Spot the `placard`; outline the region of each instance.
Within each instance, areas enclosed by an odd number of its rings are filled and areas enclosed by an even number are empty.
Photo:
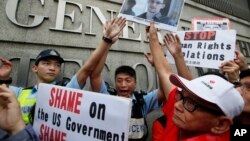
[[[131,115],[131,99],[120,97],[108,95],[100,94],[92,92],[74,89],[58,86],[46,84],[39,84],[38,90],[38,94],[35,113],[34,124],[33,126],[37,134],[41,141],[51,141],[49,140],[58,141],[79,141],[77,140],[88,141],[112,140],[119,141],[128,141],[129,120]]]
[[[126,17],[127,20],[135,22],[146,25],[150,26],[150,21],[155,21],[155,26],[160,29],[163,29],[171,31],[177,31],[177,29],[182,9],[183,9],[184,4],[184,0],[124,0],[118,16],[121,16]]]
[[[217,31],[178,31],[177,33],[179,37],[182,44],[182,50],[186,64],[186,65],[190,66],[201,67],[206,68],[219,69],[219,67],[223,62],[234,59],[234,55],[236,43],[236,31],[234,30],[219,30]],[[175,63],[173,58],[169,52],[167,52],[167,58],[169,62],[169,63],[173,64]]]

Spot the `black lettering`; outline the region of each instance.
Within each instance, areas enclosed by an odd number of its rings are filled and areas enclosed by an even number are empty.
[[[92,102],[92,104],[90,106],[90,111],[89,109],[90,114],[89,112],[91,118],[95,118],[96,116],[97,113],[97,119],[105,120],[105,114],[106,108],[105,104],[100,104],[97,106],[98,105],[94,102]]]
[[[197,49],[202,49],[202,44],[203,43],[199,42],[198,43]]]
[[[224,54],[220,55],[220,61],[224,61],[226,59],[224,57],[226,56],[222,55]]]
[[[208,60],[211,60],[212,58],[212,54],[208,54],[207,57]]]
[[[57,125],[59,128],[60,124],[61,114],[56,114],[58,113],[53,112],[52,123],[53,125]]]

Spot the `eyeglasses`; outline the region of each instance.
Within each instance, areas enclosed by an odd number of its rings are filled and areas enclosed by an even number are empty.
[[[221,110],[217,110],[212,108],[207,107],[197,103],[196,101],[191,98],[187,96],[184,96],[183,92],[181,90],[177,90],[175,96],[176,101],[178,101],[182,100],[184,108],[188,111],[190,112],[194,112],[197,108],[200,108],[205,109],[205,110],[217,115],[224,115],[224,114]]]
[[[159,1],[149,0],[149,1],[152,5],[154,3],[158,5],[162,4],[164,4]]]

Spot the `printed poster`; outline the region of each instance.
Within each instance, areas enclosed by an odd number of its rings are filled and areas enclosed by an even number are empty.
[[[213,30],[230,30],[231,28],[231,24],[228,18],[193,18],[192,21],[192,30],[196,31]]]
[[[155,21],[155,26],[160,29],[162,29],[170,31],[177,31],[177,29],[182,9],[183,9],[184,4],[184,0],[124,0],[118,16],[121,16],[126,17],[127,20],[135,22],[146,25],[150,26],[150,21]]]
[[[201,67],[206,68],[219,69],[219,67],[223,62],[234,59],[234,55],[236,43],[236,31],[234,30],[220,30],[216,31],[178,31],[177,34],[179,37],[182,44],[182,50],[184,57],[187,66]],[[169,62],[169,63],[173,64],[175,63],[173,58],[169,52],[167,52],[167,58]]]

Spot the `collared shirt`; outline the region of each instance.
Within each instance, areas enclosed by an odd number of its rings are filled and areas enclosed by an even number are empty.
[[[143,111],[142,111],[143,113],[143,117],[146,118],[146,115],[152,111],[160,108],[161,106],[158,102],[158,90],[154,90],[148,93],[146,94],[148,95],[143,96],[144,100],[145,104],[144,102]],[[101,87],[100,93],[107,94],[109,94],[109,91],[108,93],[107,88],[104,82],[104,80]],[[134,95],[132,95],[132,99],[134,100],[136,99]]]
[[[75,74],[70,81],[65,87],[78,89],[82,89],[81,88],[77,80],[77,78]],[[9,86],[9,87],[16,95],[17,98],[21,93],[24,88],[22,87],[11,86],[13,85]],[[32,88],[32,92],[30,96],[29,94],[29,98],[34,98],[38,95],[37,94],[38,85],[36,85]],[[52,84],[56,84],[55,80],[54,82],[50,83]]]

